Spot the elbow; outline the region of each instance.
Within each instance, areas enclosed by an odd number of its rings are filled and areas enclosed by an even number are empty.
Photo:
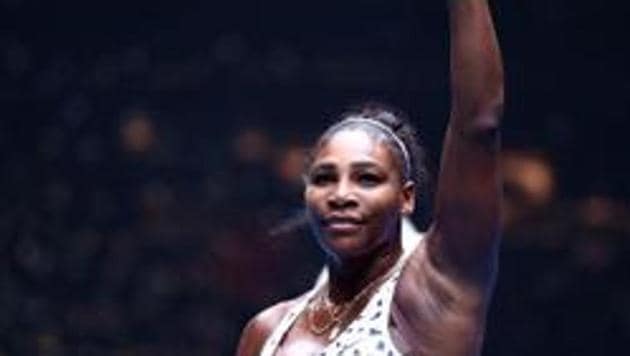
[[[485,99],[480,101],[471,112],[467,115],[471,119],[466,121],[462,131],[467,137],[494,137],[498,135],[501,127],[501,120],[504,108],[504,99],[503,88],[499,88],[494,95],[489,96]]]
[[[497,139],[500,135],[500,122],[499,117],[491,113],[485,113],[476,117],[475,120],[462,127],[459,134],[465,139],[484,144],[491,145],[497,142]]]
[[[497,88],[489,92],[487,96],[476,105],[476,110],[472,113],[473,121],[472,119],[473,125],[481,129],[486,129],[495,130],[499,128],[502,115],[503,115],[505,96],[503,86],[498,86]]]
[[[452,102],[452,112],[451,112],[453,123],[457,126],[463,128],[465,132],[482,132],[495,131],[499,129],[500,123],[504,108],[504,90],[503,85],[497,83],[496,85],[491,85],[484,89],[476,89],[477,95],[458,95],[462,93],[455,93]]]
[[[490,115],[496,118],[497,121],[500,121],[500,119],[503,115],[504,108],[505,102],[505,94],[503,85],[500,85],[495,91],[489,98],[486,102],[484,111]]]

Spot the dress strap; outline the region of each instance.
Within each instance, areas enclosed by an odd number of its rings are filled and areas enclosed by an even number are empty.
[[[281,321],[267,339],[261,351],[260,356],[273,356],[275,353],[280,343],[288,331],[295,322],[299,315],[303,312],[319,289],[317,285],[309,291],[300,301],[290,308]]]

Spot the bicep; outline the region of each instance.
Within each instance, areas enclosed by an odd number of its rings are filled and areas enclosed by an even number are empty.
[[[483,124],[483,120],[475,120],[476,124],[463,128],[450,125],[445,136],[441,166],[438,181],[434,219],[429,239],[429,253],[439,267],[456,274],[482,282],[493,276],[495,266],[496,252],[499,238],[501,187],[499,160],[500,140],[498,126]]]
[[[295,300],[289,301],[281,302],[261,312],[249,321],[243,330],[239,343],[237,351],[237,356],[258,356],[260,353],[267,339],[286,313],[288,309],[294,305]]]
[[[254,319],[250,320],[244,328],[241,334],[236,355],[239,356],[250,356],[258,355],[262,348],[265,338],[262,331],[258,321],[255,317]]]

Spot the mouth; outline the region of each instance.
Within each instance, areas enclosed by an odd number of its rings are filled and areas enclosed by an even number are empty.
[[[324,219],[324,228],[331,233],[336,234],[350,234],[358,232],[364,224],[363,220],[358,217],[354,216],[346,215],[333,215]]]

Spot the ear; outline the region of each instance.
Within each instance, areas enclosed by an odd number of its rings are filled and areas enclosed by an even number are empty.
[[[407,216],[412,214],[415,208],[415,185],[410,179],[403,184],[401,191],[401,214]]]

